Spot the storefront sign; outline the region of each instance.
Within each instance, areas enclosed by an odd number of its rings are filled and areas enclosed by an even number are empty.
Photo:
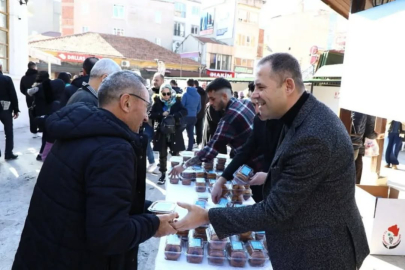
[[[234,71],[238,73],[253,74],[253,68],[244,67],[236,66],[235,65]]]
[[[213,77],[217,78],[219,77],[230,78],[235,78],[235,74],[234,72],[226,71],[212,70],[208,70],[207,68],[207,75],[211,76],[209,77]]]
[[[76,63],[80,62],[80,63],[84,62],[85,59],[89,57],[93,57],[95,56],[79,54],[60,52],[62,53],[58,53],[56,56],[64,62],[76,62]],[[96,57],[100,59],[102,58],[100,57]]]

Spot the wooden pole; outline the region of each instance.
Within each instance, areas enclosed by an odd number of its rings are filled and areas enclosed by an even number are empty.
[[[383,138],[381,139],[377,139],[377,142],[379,146],[379,155],[374,157],[372,157],[371,166],[371,172],[376,173],[378,177],[380,176],[381,166],[383,158],[384,145],[385,139]],[[378,134],[384,134],[386,131],[387,119],[377,117],[376,119],[375,132]]]
[[[349,135],[350,133],[351,135],[351,126],[352,124],[351,111],[342,108],[341,107],[339,116],[345,127]]]

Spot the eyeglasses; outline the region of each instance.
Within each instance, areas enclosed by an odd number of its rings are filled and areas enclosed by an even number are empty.
[[[163,97],[164,96],[171,96],[171,93],[169,92],[165,93],[161,93]]]
[[[121,93],[120,98],[125,94],[129,94],[127,95],[133,96],[140,99],[146,103],[148,105],[152,104],[151,103],[143,98],[135,94],[129,93],[125,93],[123,94],[122,95]]]

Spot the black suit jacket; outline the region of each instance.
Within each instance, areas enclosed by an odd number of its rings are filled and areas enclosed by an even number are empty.
[[[265,231],[270,259],[275,270],[302,269],[321,269],[352,270],[360,267],[369,250],[363,224],[355,200],[355,170],[352,144],[348,134],[339,118],[328,108],[310,95],[289,129],[285,131],[284,139],[278,148],[270,167],[263,191],[265,199],[260,203],[242,208],[210,209],[209,218],[220,238],[248,231]]]

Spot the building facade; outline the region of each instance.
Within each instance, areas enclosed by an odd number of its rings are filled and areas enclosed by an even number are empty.
[[[200,24],[201,4],[201,0],[174,0],[174,6],[175,10],[174,13],[173,36],[173,44],[172,46],[174,52],[184,39],[184,38],[191,34],[198,35],[200,31]]]
[[[233,55],[221,55],[211,54],[208,62],[210,68],[220,69],[229,68],[234,72],[236,77],[248,77],[253,76],[253,71],[256,60],[262,56],[262,52],[258,53],[262,47],[260,44],[260,29],[259,24],[260,12],[264,2],[263,0],[225,0],[220,2],[216,1],[207,1],[203,8],[200,20],[200,34],[202,37],[213,38],[234,47]]]
[[[62,10],[61,5],[61,1],[49,0],[36,0],[32,1],[28,1],[27,6],[28,28],[28,36],[38,35],[47,32],[61,32],[61,16]]]
[[[90,32],[94,32],[132,37],[144,38],[167,49],[172,50],[173,38],[173,31],[168,26],[174,25],[174,21],[175,5],[172,0],[145,0],[141,1],[125,0],[106,0],[102,1],[94,0],[62,0],[62,35],[69,35]]]

